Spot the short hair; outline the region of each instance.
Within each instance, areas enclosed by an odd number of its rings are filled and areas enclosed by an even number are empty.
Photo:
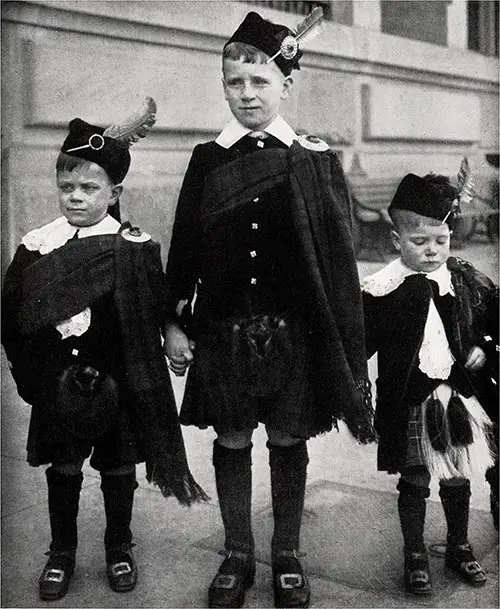
[[[389,209],[389,214],[396,231],[403,229],[409,230],[417,228],[424,225],[437,226],[442,223],[442,219],[438,219],[412,211],[398,207]],[[422,189],[432,193],[432,200],[439,201],[450,201],[450,205],[453,200],[457,198],[458,194],[458,189],[451,185],[449,178],[443,175],[429,173],[422,177]]]
[[[393,209],[390,214],[393,224],[393,228],[398,232],[405,230],[412,230],[424,226],[438,226],[442,224],[442,220],[422,215],[412,211],[403,209]]]
[[[260,64],[268,62],[269,57],[266,53],[255,47],[249,44],[241,42],[231,42],[225,46],[223,50],[222,59],[231,59],[237,61],[241,59],[244,63],[258,63]]]
[[[86,166],[90,165],[92,161],[79,157],[60,152],[57,158],[56,163],[56,174],[62,171],[66,171],[71,172],[77,168]],[[106,174],[109,180],[112,184],[116,184],[115,183],[107,171]]]

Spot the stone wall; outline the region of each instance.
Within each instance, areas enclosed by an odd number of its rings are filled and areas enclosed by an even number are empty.
[[[138,2],[48,0],[44,1],[2,2],[2,263],[7,265],[23,233],[58,216],[53,167],[69,120],[76,116],[103,126],[125,115],[150,94],[158,103],[158,122],[150,136],[134,146],[122,202],[123,214],[159,239],[166,257],[180,183],[194,144],[214,138],[230,117],[222,94],[220,52],[222,45],[252,5],[239,2],[142,1]],[[449,47],[404,38],[380,32],[380,4],[372,0],[353,0],[352,10],[353,25],[325,22],[322,35],[311,42],[304,56],[292,98],[286,103],[283,114],[297,130],[315,133],[326,139],[341,155],[347,172],[355,153],[369,176],[399,176],[409,171],[456,174],[462,155],[467,153],[478,171],[487,173],[484,153],[498,150],[498,61],[460,48],[465,14],[466,2],[445,3],[452,12],[454,29],[447,32]],[[264,17],[293,26],[299,20],[295,15],[258,7]]]

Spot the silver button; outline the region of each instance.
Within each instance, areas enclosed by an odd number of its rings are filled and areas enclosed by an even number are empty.
[[[258,228],[258,223],[252,223],[252,228],[253,230],[257,230]]]
[[[251,279],[251,283],[252,285],[256,285],[257,283],[257,279],[253,277]]]
[[[264,146],[264,142],[260,140],[257,140],[257,145],[259,148],[263,148]]]
[[[257,197],[253,199],[253,202],[257,202],[261,199],[258,197]]]
[[[250,252],[250,256],[253,258],[257,256],[257,252],[254,250]]]

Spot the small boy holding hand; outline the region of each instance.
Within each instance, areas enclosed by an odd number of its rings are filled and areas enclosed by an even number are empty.
[[[392,236],[400,257],[362,281],[368,356],[378,353],[377,399],[375,425],[379,436],[378,469],[390,473],[400,472],[398,508],[404,541],[405,557],[404,577],[407,591],[419,595],[431,594],[431,581],[424,537],[425,512],[431,474],[439,478],[440,494],[448,528],[445,564],[473,586],[482,586],[487,579],[476,559],[468,539],[470,480],[473,471],[482,475],[492,463],[489,438],[493,410],[499,406],[486,398],[485,385],[489,380],[484,373],[487,342],[498,341],[498,289],[491,280],[465,261],[450,256],[450,238],[453,212],[466,188],[459,192],[446,177],[430,174],[423,177],[408,173],[402,180],[388,210],[394,225]]]

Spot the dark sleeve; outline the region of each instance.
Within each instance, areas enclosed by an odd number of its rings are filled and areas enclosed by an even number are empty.
[[[201,231],[199,213],[199,207],[203,193],[204,177],[205,170],[202,161],[203,155],[201,151],[201,146],[196,146],[191,157],[182,185],[177,205],[166,269],[166,313],[167,319],[177,319],[176,310],[180,301],[187,301],[189,307],[192,300],[199,275],[199,252]]]
[[[483,342],[481,346],[485,352],[487,359],[487,368],[492,378],[498,383],[499,381],[499,345],[500,341],[499,336],[499,287],[492,285],[486,297],[486,307],[484,333]]]
[[[352,201],[346,178],[341,164],[336,154],[332,152],[329,154],[330,158],[332,181],[333,196],[340,201],[342,210],[344,210],[350,232],[352,233],[352,226],[354,218],[353,213]]]
[[[161,330],[163,330],[166,314],[166,293],[165,276],[161,256],[161,247],[159,243],[152,240],[144,244],[145,257],[148,280],[153,295]]]
[[[37,357],[30,338],[21,336],[18,321],[18,315],[22,302],[24,270],[41,256],[38,252],[31,252],[22,245],[17,250],[13,260],[7,270],[2,291],[2,313],[1,326],[2,334],[1,338],[10,367],[12,375],[16,383],[19,395],[26,401],[31,403],[32,393],[35,373],[38,369],[37,364]]]
[[[378,351],[382,337],[381,332],[383,325],[380,319],[379,312],[378,299],[372,295],[362,292],[364,318],[367,358],[369,359]]]

